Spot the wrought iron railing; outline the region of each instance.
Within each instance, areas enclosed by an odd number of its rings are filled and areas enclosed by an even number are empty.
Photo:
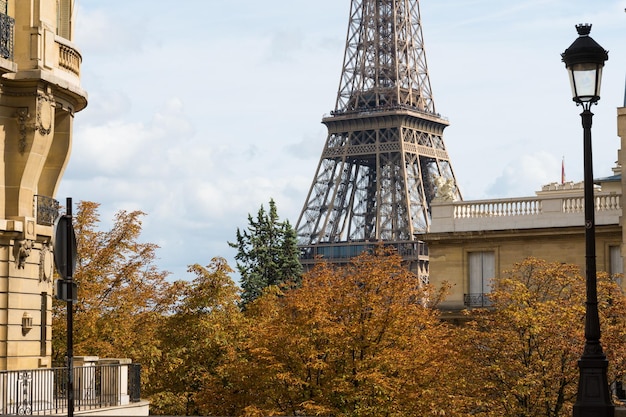
[[[35,195],[34,200],[35,210],[35,214],[36,220],[39,225],[49,226],[53,225],[55,220],[59,213],[59,202],[51,197],[40,195]]]
[[[470,294],[464,294],[464,305],[467,307],[473,308],[486,307],[490,307],[492,304],[488,293],[472,293]]]
[[[61,414],[67,411],[68,405],[68,368],[44,368],[40,369],[15,371],[0,371],[0,415],[44,415]],[[139,364],[108,364],[78,367],[74,367],[74,407],[76,411],[97,409],[123,405],[139,401],[140,369]]]
[[[141,366],[138,364],[134,364],[129,368],[128,377],[128,393],[130,397],[130,402],[139,402],[141,398],[140,394],[141,370]]]
[[[14,30],[15,20],[11,17],[3,13],[0,13],[0,57],[11,60],[13,60],[14,42]]]

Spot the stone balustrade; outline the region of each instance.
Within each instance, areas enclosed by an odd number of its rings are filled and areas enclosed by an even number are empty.
[[[432,223],[430,229],[431,233],[485,230],[502,230],[526,228],[557,227],[580,226],[584,224],[584,203],[582,195],[578,196],[566,195],[548,196],[544,195],[535,197],[449,202],[440,202],[434,201],[432,205]],[[595,193],[596,225],[618,224],[622,212],[621,195],[613,193]]]
[[[82,57],[77,49],[67,44],[61,42],[61,38],[57,38],[57,42],[59,53],[59,67],[71,72],[77,76],[80,76],[80,65],[82,61]]]

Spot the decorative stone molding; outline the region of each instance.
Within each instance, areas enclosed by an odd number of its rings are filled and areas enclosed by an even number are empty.
[[[52,129],[54,114],[56,103],[51,91],[45,92],[39,91],[35,94],[23,94],[23,96],[36,96],[36,111],[35,120],[33,121],[28,107],[20,108],[16,110],[15,116],[17,119],[19,134],[18,150],[22,154],[26,151],[27,143],[27,131],[33,130],[44,136],[50,135]]]
[[[40,134],[45,136],[49,134],[52,130],[52,124],[54,108],[54,100],[52,96],[42,92],[37,93],[37,100],[36,119],[35,130],[39,132]]]
[[[53,273],[54,269],[53,248],[52,244],[48,241],[43,241],[40,253],[39,282],[46,282],[48,283],[52,282]]]
[[[34,241],[26,239],[18,241],[14,244],[15,258],[16,265],[18,269],[24,269],[26,261],[34,245]]]
[[[30,116],[28,108],[21,108],[16,111],[16,115],[18,125],[19,135],[19,139],[18,148],[21,155],[25,152],[27,143],[26,139],[28,123]]]

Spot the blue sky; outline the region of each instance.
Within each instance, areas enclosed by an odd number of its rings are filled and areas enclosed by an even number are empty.
[[[133,0],[119,3],[108,0],[79,0],[75,41],[82,54],[82,86],[89,92],[89,106],[75,117],[72,157],[56,198],[100,202],[104,227],[119,209],[145,211],[143,240],[159,244],[159,267],[172,272],[172,279],[190,278],[185,272],[188,264],[206,264],[215,256],[225,257],[234,268],[234,251],[226,242],[234,240],[237,227],[246,227],[248,213],[254,214],[273,197],[280,215],[295,224],[314,176],[327,133],[320,119],[334,107],[340,76],[348,22],[350,0],[178,0]],[[593,23],[591,36],[609,52],[600,104],[594,108],[593,145],[595,176],[609,175],[617,157],[616,108],[623,105],[626,71],[626,0],[521,0],[513,3],[496,0],[423,0],[420,5],[430,78],[437,111],[451,120],[443,136],[465,200],[529,196],[546,183],[560,181],[561,161],[565,158],[567,180],[582,181],[582,132],[579,113],[570,96],[568,78],[559,55],[576,39],[576,23]]]

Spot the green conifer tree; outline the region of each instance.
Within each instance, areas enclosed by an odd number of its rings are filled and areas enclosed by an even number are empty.
[[[239,250],[235,256],[237,269],[241,275],[242,303],[244,305],[259,297],[267,286],[287,284],[298,286],[301,280],[302,269],[299,259],[299,253],[295,231],[288,220],[280,222],[274,200],[270,199],[268,213],[262,205],[257,214],[256,219],[248,215],[248,227],[244,230],[237,229],[236,242],[228,242],[230,246]]]

